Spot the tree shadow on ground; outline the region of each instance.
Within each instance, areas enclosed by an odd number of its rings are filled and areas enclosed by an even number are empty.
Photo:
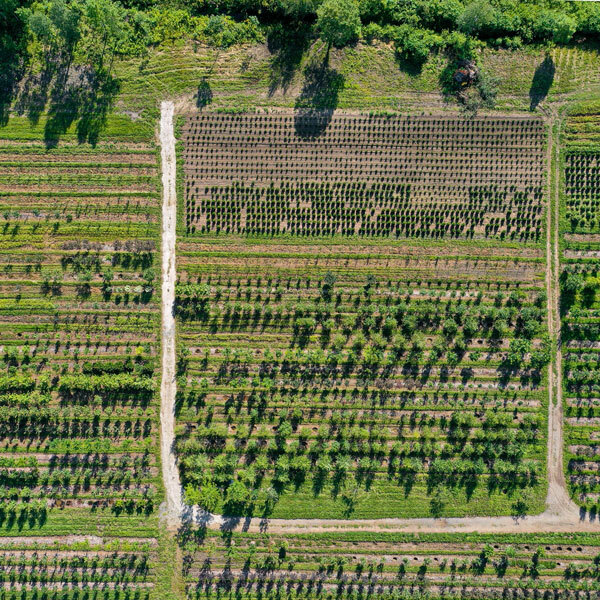
[[[39,117],[43,112],[47,104],[50,85],[53,75],[51,68],[44,68],[41,73],[30,73],[22,80],[20,92],[14,106],[15,112],[20,115],[26,114],[30,121],[35,125],[39,122]]]
[[[530,104],[530,111],[534,111],[537,107],[546,97],[553,83],[556,69],[553,58],[547,53],[543,61],[536,69],[529,92]]]
[[[95,70],[89,67],[84,67],[73,71],[71,76],[63,80],[59,78],[54,85],[50,98],[50,105],[47,112],[48,116],[44,131],[44,140],[47,147],[55,147],[72,124],[76,122],[76,132],[79,143],[85,142],[95,145],[103,128],[106,124],[107,117],[114,104],[115,99],[120,89],[120,82],[107,72]]]
[[[5,14],[1,8],[0,11],[0,126],[5,126],[8,122],[11,106],[18,92],[19,83],[25,72],[25,64],[26,46],[20,22],[13,14]]]
[[[412,60],[402,56],[397,52],[395,54],[395,61],[398,69],[411,77],[417,77],[421,75],[426,61],[422,61],[414,59]]]
[[[339,92],[344,89],[345,81],[344,76],[336,70],[330,67],[327,61],[319,61],[308,64],[304,71],[304,85],[295,103],[295,126],[296,134],[303,138],[315,138],[319,136],[327,129],[339,100]]]
[[[279,89],[286,92],[294,76],[300,65],[303,56],[309,46],[311,37],[311,28],[309,24],[302,22],[297,23],[279,24],[273,27],[269,33],[267,40],[268,49],[274,56],[271,61],[269,92],[270,97]]]
[[[15,112],[20,115],[25,115],[36,126],[49,101],[50,95],[57,86],[65,87],[68,78],[72,57],[68,52],[57,52],[56,54],[47,56],[40,73],[28,71],[20,83],[20,90],[14,106]]]
[[[203,77],[200,82],[198,86],[196,97],[196,106],[201,110],[209,104],[212,103],[213,97],[213,93],[209,83],[205,76]]]
[[[106,124],[107,116],[113,107],[115,99],[120,90],[120,82],[106,69],[97,69],[92,66],[72,66],[72,53],[65,52],[48,59],[41,73],[21,73],[20,89],[14,105],[15,112],[20,115],[26,115],[32,123],[37,124],[42,114],[46,112],[47,118],[44,128],[44,141],[48,148],[56,147],[62,137],[74,123],[79,144],[85,142],[95,145]]]

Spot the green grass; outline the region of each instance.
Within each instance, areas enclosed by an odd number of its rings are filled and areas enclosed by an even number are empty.
[[[282,494],[269,517],[285,519],[309,519],[313,518],[340,519],[417,518],[425,516],[441,514],[445,517],[456,517],[498,515],[510,515],[515,513],[515,503],[522,497],[519,489],[507,494],[495,492],[488,493],[487,486],[488,478],[484,476],[478,477],[478,485],[469,498],[464,490],[445,487],[439,496],[433,496],[427,489],[425,477],[419,476],[407,495],[402,486],[396,483],[377,479],[368,492],[362,490],[356,495],[354,509],[350,512],[340,493],[335,499],[327,487],[316,499],[310,485],[305,484],[297,490],[293,489]],[[544,481],[527,493],[528,503],[528,514],[538,514],[544,511],[546,488]]]
[[[116,516],[106,509],[95,512],[85,509],[66,508],[62,509],[54,508],[49,510],[46,521],[42,524],[38,522],[32,524],[28,521],[21,523],[4,521],[0,526],[0,535],[6,537],[29,536],[51,536],[88,535],[110,537],[156,537],[159,518],[155,515],[136,515],[132,516],[126,515]]]
[[[315,42],[304,54],[295,68],[291,67],[291,76],[283,85],[275,70],[276,56],[269,53],[266,45],[233,47],[227,50],[219,50],[196,44],[180,44],[150,50],[148,57],[117,62],[116,73],[123,85],[116,106],[117,111],[133,111],[150,125],[158,113],[160,99],[184,97],[189,100],[189,108],[195,110],[195,94],[204,77],[213,95],[208,109],[250,109],[273,106],[293,107],[302,95],[311,65],[322,66],[325,50],[320,42]],[[324,89],[323,104],[343,109],[392,110],[415,113],[456,109],[451,105],[446,105],[441,96],[439,78],[448,62],[443,55],[432,55],[419,73],[404,70],[391,47],[384,44],[370,45],[360,42],[356,47],[331,51],[328,68],[341,83],[334,98]],[[536,68],[544,61],[546,49],[530,47],[523,50],[484,50],[479,58],[482,68],[499,79],[498,110],[528,111],[531,104],[529,94]],[[600,88],[600,59],[597,52],[580,47],[554,49],[550,51],[556,70],[548,101],[564,101],[565,97],[580,97]]]

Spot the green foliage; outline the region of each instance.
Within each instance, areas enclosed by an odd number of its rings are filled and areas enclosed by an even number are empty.
[[[579,273],[575,272],[563,271],[561,274],[560,281],[561,289],[564,294],[570,295],[574,295],[582,288],[584,284],[584,280],[583,276]]]
[[[185,494],[186,502],[191,505],[196,505],[208,512],[212,512],[216,511],[222,499],[221,495],[217,487],[213,483],[209,482],[199,488],[194,487],[192,484],[188,484],[185,489]]]
[[[572,38],[577,29],[577,21],[572,17],[561,12],[555,11],[544,10],[539,15],[534,24],[535,37],[542,39],[551,40],[560,44],[567,44]]]
[[[222,495],[216,512],[274,516],[296,513],[329,516],[371,515],[371,499],[382,493],[389,499],[377,514],[382,515],[415,502],[414,514],[455,514],[455,506],[489,505],[497,495],[502,496],[505,515],[510,509],[516,489],[542,489],[540,459],[546,436],[535,406],[546,393],[540,370],[546,365],[550,350],[540,336],[545,318],[536,290],[528,286],[480,285],[482,292],[461,294],[462,285],[432,275],[427,265],[423,265],[425,280],[407,281],[414,271],[372,271],[370,255],[356,260],[352,271],[319,265],[313,273],[298,265],[295,272],[266,263],[260,273],[233,278],[229,270],[192,264],[178,289],[178,303],[202,289],[208,314],[182,321],[188,339],[200,339],[212,352],[191,352],[187,381],[182,381],[181,423],[175,443],[183,482],[197,490],[212,482]],[[270,241],[272,255],[289,257],[287,246]],[[215,250],[219,257],[233,238],[226,239]],[[200,377],[207,381],[204,394],[196,394]],[[302,250],[294,249],[294,257],[303,255]]]
[[[454,27],[463,11],[463,5],[461,0],[419,0],[416,9],[421,21],[422,26],[437,31],[441,31],[445,29],[450,29]]]
[[[307,16],[316,14],[316,12],[321,0],[280,0],[280,3],[282,10],[285,14],[295,18],[306,18]]]
[[[110,68],[114,54],[129,55],[137,53],[150,41],[144,36],[140,37],[141,31],[135,27],[136,21],[129,21],[127,12],[120,3],[110,0],[73,0],[67,3],[63,0],[44,0],[34,4],[31,8],[22,9],[21,14],[28,24],[30,34],[39,44],[46,59],[58,53],[68,56],[74,54],[83,62],[91,63],[96,70],[101,70],[108,64]]]
[[[361,28],[361,24],[357,1],[355,0],[324,0],[317,10],[317,18],[316,27],[321,38],[330,46],[343,47],[356,41],[360,34]]]
[[[507,362],[510,367],[515,368],[520,367],[526,354],[531,350],[531,342],[528,340],[520,338],[511,340],[507,356]]]
[[[238,22],[228,17],[220,15],[216,15],[209,18],[205,26],[196,27],[196,33],[201,39],[205,39],[210,45],[221,48],[227,48],[235,44],[251,42],[261,42],[264,38],[259,26],[257,18],[253,16],[243,22]]]
[[[457,25],[461,31],[469,35],[488,35],[495,19],[495,11],[491,4],[486,0],[476,0],[466,6],[464,10],[457,20]]]
[[[442,39],[441,37],[426,29],[415,29],[407,25],[403,25],[395,29],[393,36],[396,50],[401,57],[409,62],[416,63],[418,66],[426,61],[432,49],[441,45]]]

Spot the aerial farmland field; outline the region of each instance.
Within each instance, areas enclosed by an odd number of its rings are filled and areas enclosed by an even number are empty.
[[[542,510],[545,491],[547,311],[543,238],[546,214],[544,167],[546,135],[543,120],[527,117],[461,121],[455,118],[312,114],[294,118],[292,114],[225,115],[208,113],[188,119],[182,130],[186,236],[180,239],[176,309],[179,341],[178,368],[187,386],[178,390],[178,418],[183,426],[177,440],[183,484],[224,490],[218,508],[282,517],[371,517],[484,514],[509,514],[519,502],[534,512]]]
[[[591,600],[600,595],[600,111],[600,3],[559,0],[276,0],[189,3],[161,0],[5,0],[0,15],[0,600],[240,600],[496,599]]]
[[[565,179],[562,194],[561,258],[563,262],[561,276],[563,327],[563,364],[565,387],[565,459],[571,492],[578,503],[592,511],[596,511],[599,495],[597,447],[598,435],[598,368],[597,359],[599,327],[596,295],[598,288],[598,233],[599,229],[598,212],[598,160],[600,156],[599,133],[600,118],[597,104],[585,103],[574,108],[567,118],[564,132],[565,148],[561,164]]]
[[[71,598],[82,585],[92,590],[109,587],[116,598],[120,589],[147,595],[154,577],[150,568],[156,561],[157,535],[146,524],[161,500],[160,467],[156,444],[157,418],[156,372],[159,313],[157,302],[158,197],[157,162],[152,139],[133,129],[125,135],[110,135],[94,148],[80,146],[74,136],[67,136],[59,148],[49,149],[26,122],[16,119],[2,131],[0,145],[0,193],[2,197],[1,284],[0,329],[3,373],[0,378],[2,499],[0,522],[7,535],[32,537],[1,538],[2,582],[13,582],[14,589],[25,589],[25,584],[38,582],[44,590],[61,589],[61,581],[72,581]],[[36,573],[18,582],[17,573]],[[93,536],[104,530],[107,538]]]

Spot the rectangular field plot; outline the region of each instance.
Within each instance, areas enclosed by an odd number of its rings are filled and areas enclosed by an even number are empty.
[[[124,539],[115,538],[95,539],[92,543],[83,537],[70,536],[62,538],[47,537],[13,538],[0,538],[0,594],[7,600],[43,598],[51,599],[78,600],[82,598],[93,598],[111,600],[126,598],[148,600],[154,584],[153,572],[157,561],[157,544],[154,538]]]
[[[543,250],[531,244],[497,245],[431,241],[424,245],[392,241],[357,240],[319,245],[300,238],[253,239],[205,235],[190,237],[179,243],[176,316],[178,320],[178,425],[176,445],[182,478],[189,500],[217,512],[293,518],[354,518],[439,515],[502,514],[542,511],[545,492],[546,390],[545,364],[548,360]]]
[[[564,158],[564,186],[563,193],[565,209],[565,217],[564,228],[571,233],[600,233],[600,107],[592,106],[584,107],[568,117],[564,134],[567,149]]]
[[[349,599],[363,596],[382,598],[460,598],[477,600],[522,597],[550,597],[561,599],[598,594],[600,538],[597,534],[442,534],[420,534],[416,535],[369,531],[334,531],[284,534],[236,533],[228,537],[215,531],[187,531],[180,539],[184,558],[184,575],[188,600],[228,597],[251,598],[270,592],[284,599],[313,595]]]
[[[57,148],[47,149],[42,140],[28,135],[27,120],[15,118],[0,133],[0,287],[0,495],[0,526],[9,529],[29,522],[28,530],[43,526],[54,515],[72,509],[117,515],[148,515],[154,511],[160,477],[156,438],[156,345],[160,322],[156,290],[155,256],[158,245],[158,197],[156,156],[153,142],[109,135],[94,148],[79,143],[69,134]],[[72,531],[81,531],[75,518]]]
[[[600,219],[600,112],[595,105],[584,106],[567,118],[564,134],[566,145],[563,167],[563,186],[561,190],[563,245],[562,266],[560,279],[561,293],[565,427],[565,452],[567,468],[567,480],[574,500],[592,512],[596,512],[600,504],[600,296],[599,291]]]
[[[307,113],[234,114],[205,113],[189,117],[183,129],[184,192],[187,233],[286,234],[300,236],[376,236],[387,237],[476,238],[537,241],[543,236],[545,170],[544,165],[545,127],[537,117],[488,117],[469,120],[436,116],[426,117]]]

